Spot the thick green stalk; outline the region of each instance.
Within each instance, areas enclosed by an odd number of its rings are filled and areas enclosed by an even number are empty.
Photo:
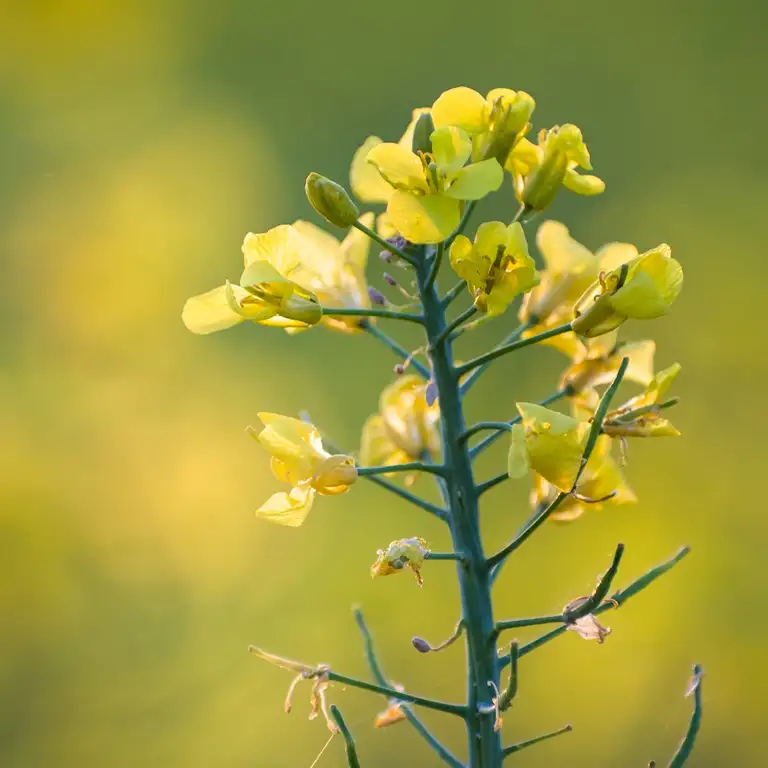
[[[473,474],[469,449],[463,435],[466,429],[457,369],[454,365],[451,340],[443,335],[447,326],[444,307],[433,284],[428,285],[428,266],[420,265],[417,269],[417,279],[424,310],[424,323],[429,344],[429,351],[440,403],[444,461],[447,468],[446,479],[450,508],[449,521],[454,549],[464,559],[457,565],[466,639],[468,668],[467,717],[469,768],[499,768],[502,761],[502,748],[500,734],[495,732],[491,682],[498,687],[499,673],[495,643],[490,574],[480,537],[478,507],[478,493]]]

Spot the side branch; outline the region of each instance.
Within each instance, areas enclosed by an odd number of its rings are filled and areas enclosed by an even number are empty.
[[[415,359],[411,353],[386,334],[370,323],[365,323],[364,329],[368,334],[377,339],[394,352],[400,359],[408,361],[408,365],[420,374],[424,379],[429,379],[431,374],[428,368],[419,361]]]
[[[372,476],[392,473],[418,471],[433,474],[440,476],[445,476],[446,470],[444,466],[435,464],[429,464],[422,462],[408,462],[402,464],[378,466],[361,467],[357,467],[357,472],[359,476]]]
[[[349,768],[360,768],[360,763],[357,754],[356,746],[353,738],[339,710],[335,705],[331,705],[330,709],[330,713],[345,741],[346,755]]]
[[[502,755],[505,759],[508,756],[528,747],[568,732],[572,731],[572,726],[569,724],[562,728],[533,738],[504,748]]]
[[[703,707],[702,704],[702,679],[703,673],[700,665],[694,665],[693,670],[693,679],[685,696],[693,694],[694,698],[694,707],[688,730],[676,753],[669,764],[669,768],[681,768],[687,761],[693,749],[700,727]]]
[[[383,308],[367,308],[345,307],[338,308],[334,307],[322,307],[323,315],[332,316],[380,317],[423,324],[423,316],[420,314],[409,313]]]
[[[351,225],[365,234],[384,249],[398,256],[408,263],[414,266],[415,262],[415,258],[382,237],[377,233],[364,225],[361,222],[357,221]]]
[[[386,479],[376,475],[367,475],[366,479],[384,488],[395,495],[432,514],[443,520],[447,520],[447,510],[439,506],[425,500],[419,497],[407,490]]]
[[[415,713],[407,706],[403,706],[403,711],[408,721],[427,742],[444,762],[453,768],[464,768],[463,763],[450,752],[426,727]],[[380,685],[391,686],[379,664],[374,650],[372,637],[361,611],[357,608],[354,613],[355,620],[362,635],[365,654],[369,667],[374,678]]]
[[[622,590],[615,593],[605,602],[593,611],[593,615],[598,615],[614,607],[620,607],[630,598],[644,589],[682,560],[690,551],[690,547],[683,547],[673,557],[648,571]],[[519,648],[519,656],[521,657],[533,651],[564,633],[568,627],[562,626],[550,631]],[[508,658],[501,656],[498,661],[503,668],[508,662]]]
[[[478,367],[490,362],[499,357],[527,346],[538,343],[547,339],[567,332],[571,330],[571,323],[566,324],[530,337],[519,340],[499,347],[481,355],[456,368],[456,372],[458,376],[463,376]],[[462,387],[462,391],[465,391],[467,384]]]

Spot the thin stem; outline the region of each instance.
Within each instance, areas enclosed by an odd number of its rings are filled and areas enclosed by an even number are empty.
[[[323,314],[329,316],[379,317],[405,321],[423,324],[423,316],[419,314],[408,313],[384,308],[366,308],[344,307],[339,308],[333,307],[323,307]]]
[[[448,323],[438,336],[432,341],[432,346],[436,348],[436,347],[444,342],[451,334],[455,330],[477,313],[476,307],[471,306],[452,321]]]
[[[681,768],[687,761],[693,749],[700,728],[703,710],[702,701],[702,679],[703,675],[702,668],[698,665],[694,665],[693,670],[694,676],[686,695],[694,694],[694,707],[688,730],[676,753],[673,757],[669,764],[669,768]]]
[[[504,423],[504,427],[500,428],[497,432],[485,438],[470,449],[470,454],[473,459],[480,453],[488,447],[493,444],[509,429],[522,421],[522,416],[518,416]],[[554,393],[537,404],[545,407],[568,395],[570,391],[567,387]]]
[[[542,735],[504,748],[503,753],[504,758],[519,751],[528,747],[568,732],[572,731],[572,726],[569,724],[562,728]]]
[[[595,447],[611,402],[622,380],[630,362],[629,357],[624,357],[613,381],[605,391],[599,402],[592,419],[592,423],[584,449],[580,466],[573,484],[572,491],[576,490],[580,478],[585,469]]]
[[[384,474],[418,471],[443,476],[447,472],[443,465],[425,463],[425,462],[416,461],[393,465],[361,467],[357,467],[358,476],[372,476]]]
[[[402,709],[408,721],[427,742],[444,762],[453,768],[464,768],[463,764],[445,747],[439,741],[426,727],[410,707],[404,705]],[[369,667],[374,678],[381,685],[391,686],[379,664],[374,648],[372,637],[361,611],[357,608],[354,613],[355,620],[362,635],[365,654]]]
[[[564,612],[564,619],[569,623],[594,612],[602,603],[606,597],[610,589],[612,582],[616,575],[624,550],[624,545],[620,542],[616,548],[612,564],[600,580],[592,595],[572,610]]]
[[[414,257],[397,247],[374,231],[363,225],[360,221],[356,221],[351,225],[365,234],[370,238],[380,245],[386,250],[398,256],[410,264],[414,265]]]
[[[529,329],[534,323],[531,319],[520,325],[514,330],[499,344],[494,349],[500,349],[520,339],[525,331]],[[489,364],[485,364],[480,366],[465,378],[462,384],[462,393],[465,395],[478,379],[487,369]]]
[[[425,286],[428,290],[434,284],[440,269],[446,247],[444,242],[438,244],[438,245],[432,261],[429,274]]]
[[[347,760],[349,768],[360,768],[360,763],[357,754],[356,746],[353,737],[346,724],[339,710],[335,705],[330,705],[330,714],[340,731],[344,739],[345,743]]]
[[[436,516],[441,519],[445,520],[448,514],[447,510],[423,499],[422,499],[409,491],[382,477],[375,475],[366,475],[367,479],[416,506]]]
[[[327,676],[328,681],[336,682],[383,695],[397,700],[409,702],[437,711],[462,717],[466,716],[468,710],[465,706],[432,699],[412,694],[390,687],[364,681],[328,670],[323,669],[317,673]]]
[[[485,430],[510,431],[513,424],[506,422],[482,421],[475,424],[463,432],[459,439],[466,441],[474,435]]]
[[[571,324],[567,323],[536,335],[501,346],[479,356],[456,368],[456,375],[462,376],[476,368],[494,360],[499,357],[527,346],[538,343],[547,339],[567,332],[571,330]]]
[[[512,701],[516,695],[518,687],[518,672],[519,644],[517,640],[513,640],[510,646],[507,663],[510,668],[508,683],[505,689],[499,698],[498,706],[501,712],[506,711],[511,705]]]
[[[566,620],[563,614],[555,614],[555,615],[498,621],[496,625],[496,633],[497,635],[503,631],[509,629],[530,626],[554,623],[562,623]]]
[[[526,541],[557,508],[568,495],[566,492],[560,492],[556,498],[548,505],[539,509],[529,521],[521,530],[505,547],[489,558],[487,562],[489,568],[493,569],[492,575],[492,579],[495,580],[497,571],[506,558]]]
[[[594,610],[593,615],[598,615],[614,607],[614,603],[620,607],[630,598],[647,587],[681,561],[690,551],[690,547],[682,547],[673,557],[648,571],[622,590],[615,593],[605,602]],[[521,657],[535,650],[567,631],[567,625],[563,625],[544,634],[521,647],[518,654]],[[505,658],[499,660],[502,666],[506,665]]]
[[[448,307],[464,290],[466,287],[466,283],[462,280],[453,286],[445,295],[442,299],[441,303],[444,309]]]
[[[426,560],[456,561],[461,562],[464,560],[463,556],[455,552],[429,552],[425,557]]]
[[[507,472],[503,472],[481,483],[477,487],[477,491],[478,495],[483,495],[483,494],[497,485],[509,479],[509,476]]]
[[[420,374],[424,379],[430,379],[430,370],[420,362],[412,357],[412,354],[393,339],[372,324],[366,323],[363,328],[368,334],[377,339],[390,349],[400,358],[404,360],[409,360],[408,365]]]
[[[465,208],[460,221],[456,229],[449,236],[445,242],[445,247],[448,248],[459,235],[463,232],[477,204],[477,201],[470,201]]]

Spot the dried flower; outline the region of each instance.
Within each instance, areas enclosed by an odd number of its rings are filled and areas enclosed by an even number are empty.
[[[568,630],[577,632],[584,640],[596,640],[598,644],[602,644],[607,636],[611,633],[611,629],[602,625],[592,613],[574,620],[566,625]],[[574,610],[588,599],[587,597],[580,597],[567,604],[563,609],[563,613],[567,613]]]
[[[423,583],[420,571],[422,565],[429,551],[426,541],[418,536],[391,542],[386,549],[377,551],[377,559],[371,567],[371,573],[373,577],[395,574],[400,572],[407,567],[413,571],[417,581],[420,587]]]

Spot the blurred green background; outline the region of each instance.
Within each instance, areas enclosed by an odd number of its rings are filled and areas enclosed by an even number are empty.
[[[581,126],[608,191],[596,200],[561,194],[552,212],[591,248],[618,238],[647,248],[666,240],[686,269],[686,286],[671,318],[627,329],[659,340],[658,366],[681,361],[679,439],[632,445],[629,475],[642,503],[589,517],[570,527],[549,526],[519,552],[497,587],[497,611],[506,617],[550,612],[591,587],[618,540],[627,544],[620,585],[688,543],[694,555],[607,621],[614,632],[603,647],[569,634],[524,660],[517,703],[505,719],[505,741],[516,741],[572,722],[574,733],[518,755],[520,766],[627,766],[668,759],[687,725],[691,703],[682,696],[694,660],[706,667],[704,723],[693,766],[762,766],[768,762],[762,729],[766,716],[765,512],[760,479],[767,458],[762,402],[768,370],[761,330],[768,262],[759,245],[768,197],[763,139],[768,103],[759,93],[768,71],[768,5],[748,0],[504,3],[196,2],[33,0],[0,8],[0,411],[2,418],[0,513],[0,764],[8,768],[48,766],[309,766],[329,736],[322,722],[307,723],[308,701],[300,691],[292,716],[281,712],[288,675],[247,656],[248,642],[352,674],[367,675],[349,607],[363,605],[388,675],[416,691],[452,699],[463,696],[461,648],[426,657],[412,652],[409,637],[443,638],[458,616],[451,566],[431,564],[422,590],[409,578],[370,580],[367,571],[377,548],[398,537],[423,534],[437,549],[447,547],[446,533],[431,519],[362,481],[344,498],[320,500],[304,528],[294,530],[258,523],[251,512],[275,488],[262,450],[243,433],[261,409],[295,414],[302,407],[342,444],[355,447],[360,426],[390,378],[394,359],[371,339],[316,330],[296,338],[252,325],[205,339],[186,333],[178,316],[185,298],[238,275],[243,234],[311,215],[301,185],[311,169],[344,181],[352,151],[370,133],[397,139],[410,113],[453,85],[523,88],[537,98],[536,128],[570,120]],[[510,417],[516,399],[539,398],[551,391],[564,360],[544,348],[504,359],[470,396],[470,417]],[[407,724],[376,731],[369,726],[382,701],[336,687],[332,692],[355,733],[365,767],[437,764]],[[524,483],[489,493],[483,517],[490,548],[499,545],[526,515]],[[460,353],[490,345],[517,322],[511,312]],[[465,735],[448,717],[425,718],[458,751]],[[509,219],[515,208],[507,187],[482,212]],[[341,742],[332,744],[317,766],[343,765]],[[480,465],[483,475],[498,472],[504,453],[499,447]]]

